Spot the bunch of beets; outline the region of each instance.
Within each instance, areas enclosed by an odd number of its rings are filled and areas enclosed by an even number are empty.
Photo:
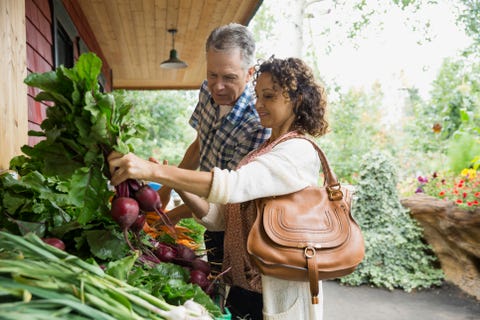
[[[160,261],[174,263],[188,269],[190,273],[190,277],[189,282],[200,286],[207,294],[212,295],[213,293],[213,283],[216,281],[210,281],[209,276],[211,271],[210,264],[200,256],[197,256],[194,250],[182,244],[169,244],[160,242],[156,246],[154,253],[155,255]]]
[[[116,195],[112,201],[111,212],[112,218],[118,223],[121,228],[127,243],[132,250],[135,250],[128,238],[128,231],[130,230],[138,237],[139,232],[143,229],[146,218],[146,212],[155,212],[159,215],[163,222],[170,230],[172,235],[176,236],[176,230],[167,215],[161,208],[162,204],[159,196],[157,192],[147,184],[143,184],[133,179],[129,179],[116,186]],[[197,284],[208,294],[213,294],[213,281],[209,280],[210,270],[210,264],[199,256],[190,248],[182,244],[169,244],[161,242],[156,242],[155,247],[153,251],[154,257],[147,253],[146,259],[153,262],[167,262],[174,263],[188,269],[190,273],[190,283]]]
[[[157,192],[147,184],[144,184],[132,179],[128,179],[115,187],[116,193],[111,206],[111,217],[117,222],[121,228],[127,243],[132,250],[135,250],[128,238],[128,231],[130,230],[137,235],[143,229],[146,219],[146,212],[156,212],[161,218],[164,224],[171,229],[173,235],[177,234],[173,225],[168,217],[161,208],[162,204],[159,196]]]

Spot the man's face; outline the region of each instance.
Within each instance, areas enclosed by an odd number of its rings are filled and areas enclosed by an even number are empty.
[[[242,68],[242,60],[240,52],[240,49],[235,49],[225,52],[218,52],[212,49],[207,52],[207,75],[208,87],[212,95],[215,102],[220,105],[229,105],[233,106],[244,90],[246,85],[250,81],[253,71],[252,67],[248,72]]]

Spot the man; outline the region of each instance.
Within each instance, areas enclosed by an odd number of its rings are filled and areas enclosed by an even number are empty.
[[[270,130],[262,127],[255,108],[255,97],[251,79],[254,72],[255,54],[255,42],[251,33],[246,27],[239,24],[233,23],[213,29],[206,42],[207,78],[200,87],[199,100],[189,122],[192,127],[197,131],[197,136],[194,142],[188,147],[179,167],[189,169],[198,169],[202,171],[209,171],[215,167],[223,169],[235,169],[238,163],[247,153],[256,148],[270,136]],[[223,232],[213,232],[205,231],[205,240],[208,259],[214,271],[220,272],[223,258]],[[191,214],[188,208],[183,205],[171,210],[168,214],[174,223],[183,218],[190,218]],[[163,187],[158,191],[164,205],[168,203],[171,189]]]

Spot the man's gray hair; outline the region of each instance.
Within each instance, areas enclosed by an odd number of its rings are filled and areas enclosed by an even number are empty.
[[[211,32],[206,42],[206,52],[213,48],[216,51],[227,51],[238,48],[240,51],[242,59],[242,64],[245,70],[253,66],[255,62],[255,41],[252,33],[243,25],[236,23],[232,23],[218,27]]]

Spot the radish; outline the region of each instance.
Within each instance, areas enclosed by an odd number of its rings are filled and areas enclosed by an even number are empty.
[[[137,201],[141,210],[148,212],[156,212],[160,217],[165,225],[169,228],[173,235],[176,239],[176,231],[174,227],[167,214],[161,209],[162,205],[161,200],[157,192],[152,188],[148,185],[143,185],[134,193],[134,197]]]
[[[66,247],[63,241],[57,238],[50,237],[52,238],[42,238],[43,242],[44,242],[57,248],[61,250],[65,251]]]
[[[112,201],[111,213],[112,217],[120,226],[123,232],[126,241],[129,246],[132,250],[135,250],[128,239],[128,230],[135,222],[138,217],[140,211],[138,203],[135,199],[126,197],[119,197]]]

